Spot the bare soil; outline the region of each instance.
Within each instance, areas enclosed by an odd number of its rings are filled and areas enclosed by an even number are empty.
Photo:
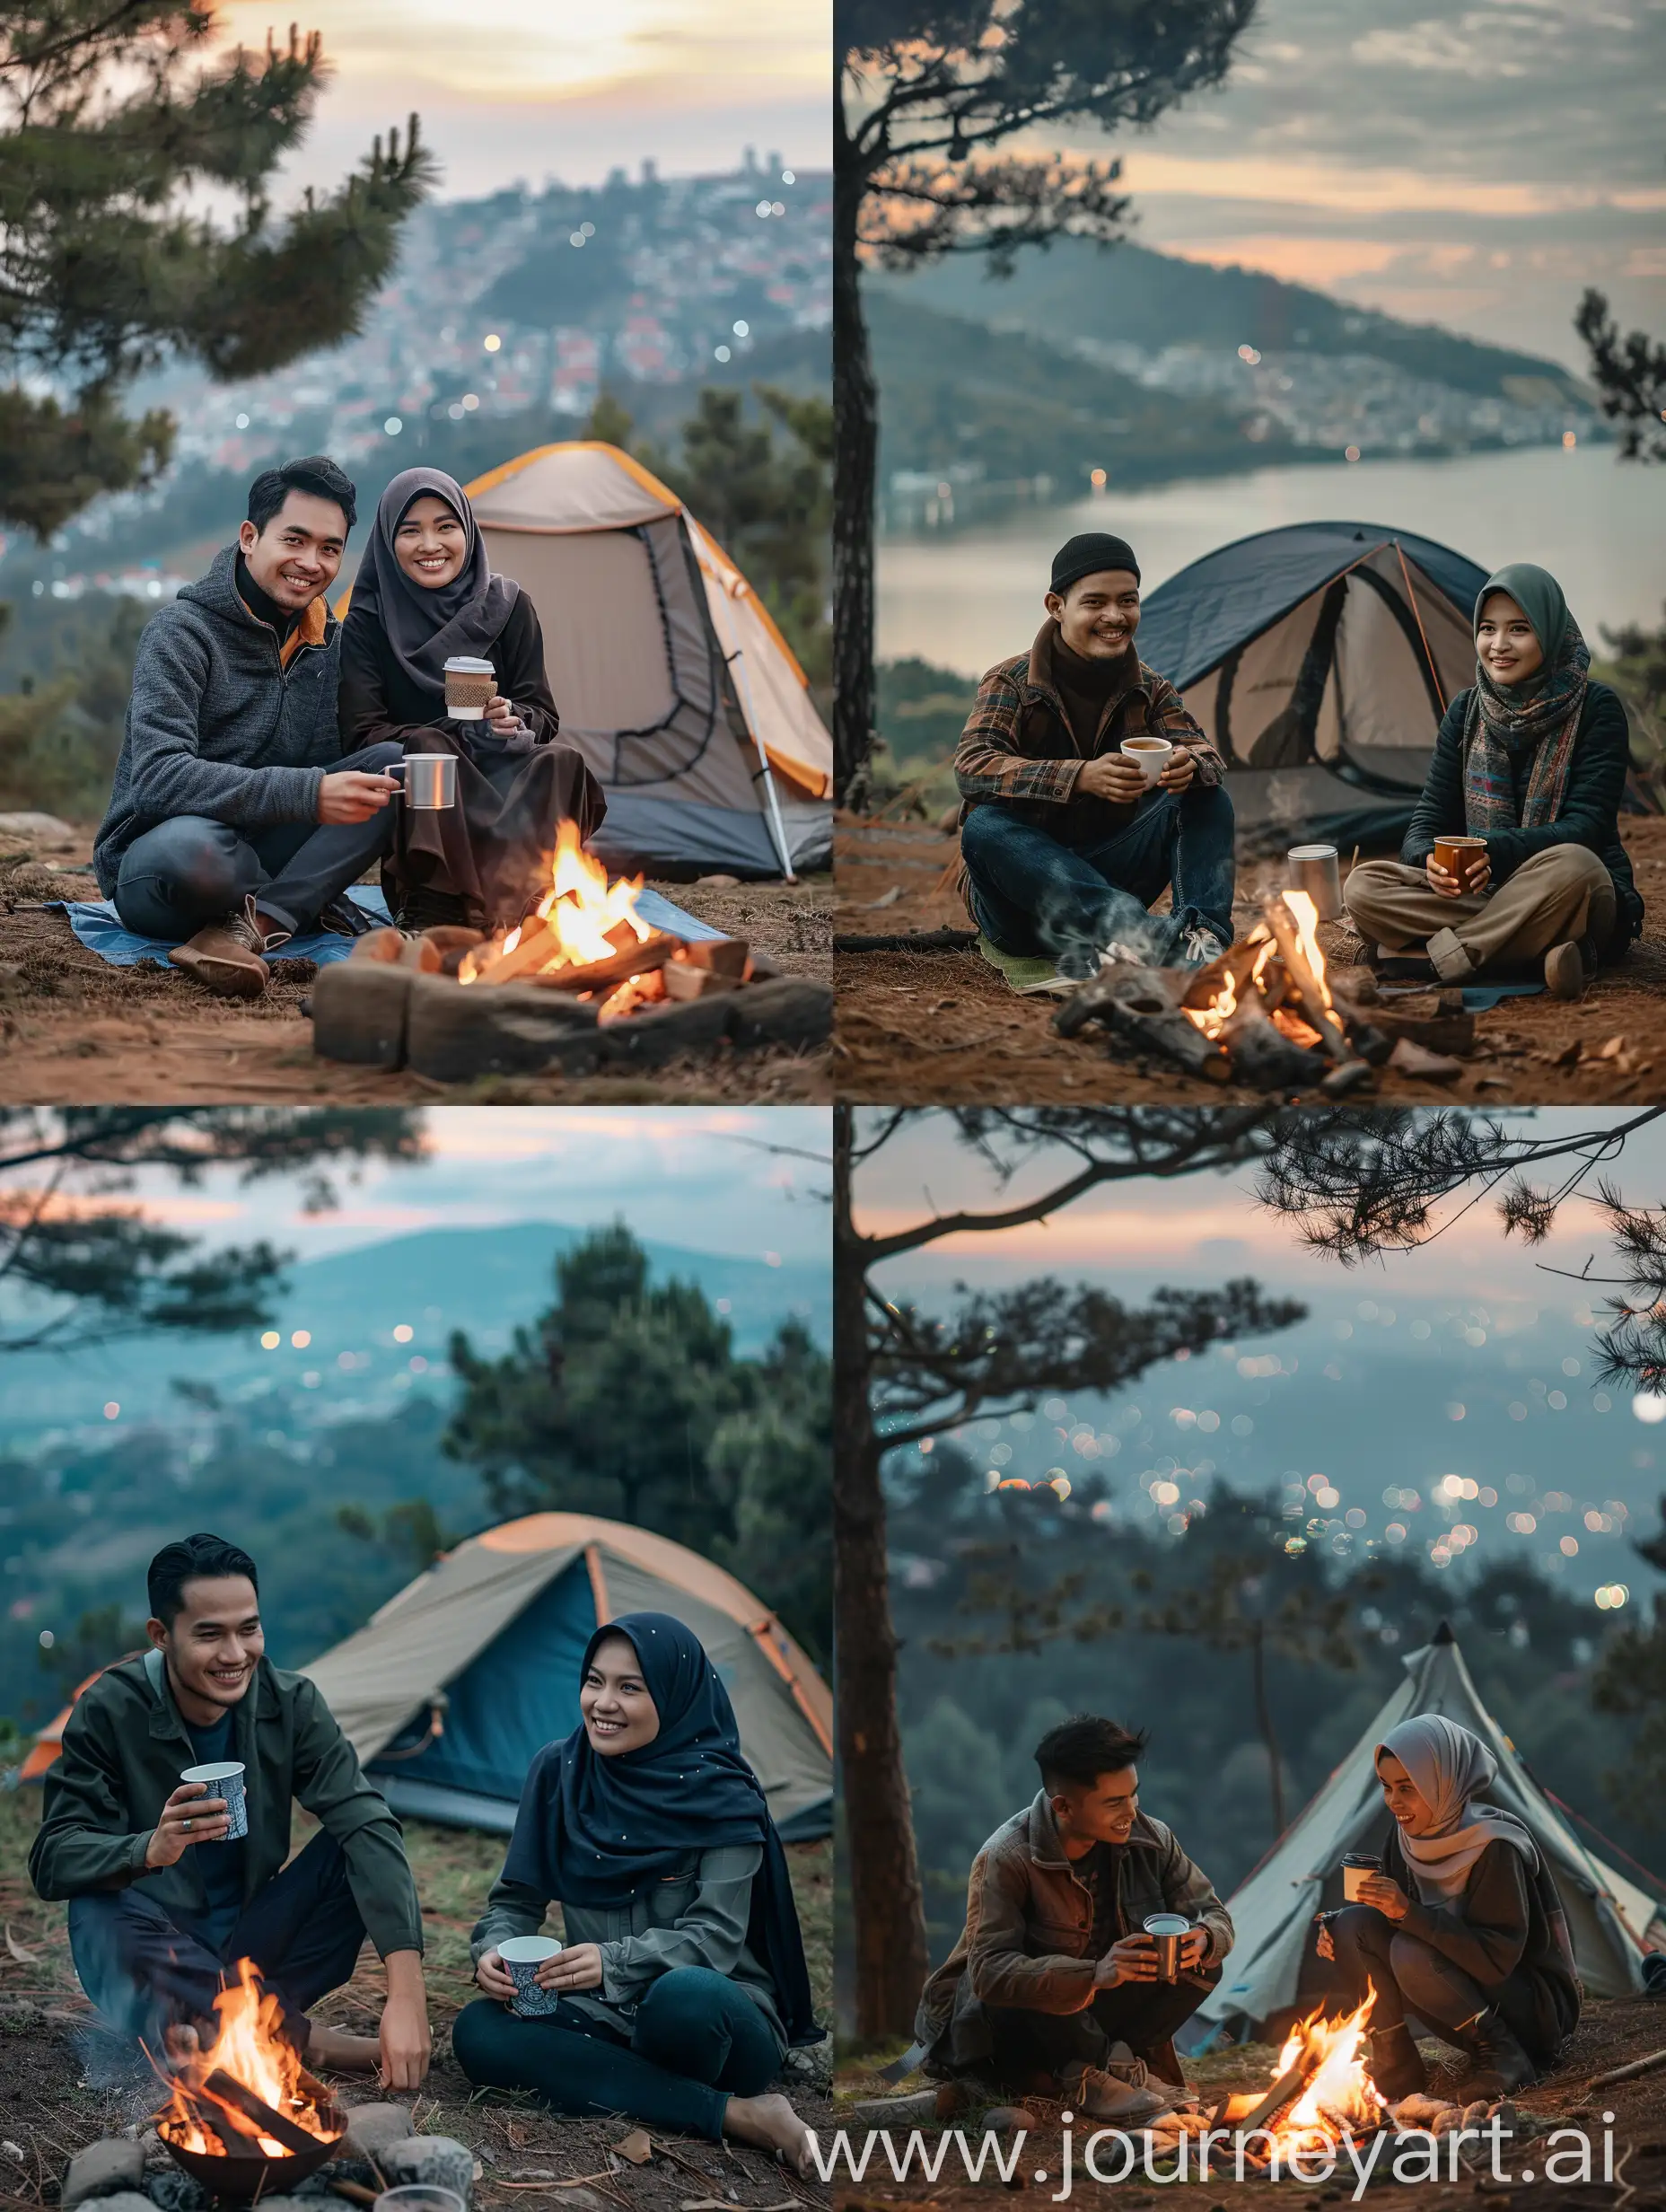
[[[1666,2047],[1666,2003],[1634,1998],[1587,2001],[1567,2058],[1557,2072],[1519,2095],[1518,2108],[1552,2124],[1581,2128],[1593,2144],[1592,2182],[1523,2181],[1519,2170],[1542,2167],[1542,2142],[1522,2146],[1503,2163],[1519,2177],[1508,2187],[1461,2177],[1456,2183],[1381,2182],[1391,2145],[1381,2155],[1368,2201],[1401,2212],[1666,2212],[1666,2068],[1592,2092],[1591,2078]],[[1345,2159],[1336,2180],[1317,2184],[1233,2180],[1230,2165],[1207,2183],[1174,2181],[1154,2190],[1139,2168],[1117,2190],[1098,2186],[1080,2171],[1080,2148],[1090,2129],[1077,2123],[1073,2198],[1144,2212],[1160,2203],[1171,2212],[1224,2212],[1229,2205],[1286,2212],[1303,2200],[1331,2204],[1351,2200],[1358,2182]],[[951,2154],[934,2186],[917,2179],[898,2183],[882,2155],[875,2155],[861,2185],[834,2179],[833,2212],[894,2205],[970,2212],[1003,2189],[998,2181],[968,2183]],[[1186,2063],[1187,2076],[1211,2102],[1234,2091],[1265,2091],[1276,2077],[1277,2051],[1268,2045],[1246,2043]],[[1027,2098],[1039,2125],[1028,2132],[1014,2183],[1039,2208],[1055,2196],[1062,2172],[1059,2107]],[[925,2085],[921,2076],[888,2086],[874,2071],[876,2058],[839,2067],[836,2077],[837,2123],[854,2133],[875,2123],[855,2121],[850,2100],[908,2093]],[[1438,2093],[1457,2087],[1456,2055],[1430,2041],[1422,2047],[1435,2067],[1430,2086]],[[1612,2115],[1616,2181],[1601,2181],[1604,2115]],[[977,2109],[951,2121],[974,2142],[984,2115]],[[1171,2154],[1153,2162],[1160,2175],[1175,2164]],[[899,2158],[906,2127],[894,2130]]]
[[[675,1065],[649,1077],[531,1075],[447,1086],[407,1072],[385,1073],[318,1058],[303,1006],[318,971],[311,961],[276,961],[271,987],[259,1002],[218,1000],[166,964],[114,969],[77,942],[64,915],[45,902],[100,896],[90,873],[91,832],[77,832],[74,845],[46,847],[35,838],[0,837],[0,1103],[330,1103],[382,1105],[442,1100],[455,1103],[816,1102],[830,1097],[829,1050],[740,1052]],[[666,896],[699,918],[768,952],[787,973],[829,982],[832,878],[826,874],[795,883],[657,883]]]
[[[641,2166],[620,2160],[613,2147],[633,2127],[627,2118],[581,2120],[553,2114],[522,2098],[473,2090],[450,2056],[450,2023],[470,1997],[468,1936],[502,1860],[503,1839],[407,1821],[405,1836],[424,1903],[425,1967],[435,2055],[425,2086],[412,2102],[416,2131],[450,2137],[471,2146],[482,2170],[474,2192],[477,2212],[678,2212],[697,2199],[715,2198],[742,2212],[826,2203],[825,2189],[791,2178],[767,2154],[741,2146],[654,2133],[653,2158]],[[0,1795],[0,2206],[35,2212],[56,2203],[68,2159],[77,2148],[145,2118],[160,2099],[110,2067],[110,2041],[97,2030],[73,1973],[62,1906],[42,1904],[30,1888],[24,1862],[39,1806],[38,1789]],[[831,1845],[826,1842],[787,1847],[820,2017],[830,2016]],[[367,1946],[353,1981],[314,2011],[327,2025],[373,2035],[381,2007],[381,1975]],[[825,2043],[779,2085],[819,2133],[833,2123]],[[350,2104],[378,2098],[373,2076],[325,2076]],[[311,1824],[297,1815],[296,1847],[306,1841]],[[555,2185],[584,2178],[590,2192]]]
[[[838,997],[834,1080],[839,1095],[857,1102],[1074,1103],[1088,1102],[1220,1104],[1250,1101],[1258,1093],[1189,1076],[1167,1058],[1135,1058],[1094,1028],[1067,1041],[1050,1026],[1057,1001],[1019,997],[975,950],[929,953],[835,952],[834,974]],[[1620,966],[1602,971],[1578,1001],[1519,996],[1476,1017],[1476,1046],[1456,1081],[1442,1084],[1380,1069],[1374,1096],[1393,1102],[1486,1104],[1644,1102],[1666,1097],[1666,819],[1627,816],[1621,827],[1648,914],[1644,935]],[[844,818],[837,836],[837,933],[867,935],[968,928],[969,920],[956,891],[958,839],[925,825]],[[1241,866],[1235,918],[1241,933],[1258,919],[1261,900],[1278,882],[1278,863],[1266,859]],[[1328,961],[1351,963],[1357,942],[1344,923],[1322,924],[1319,935]]]

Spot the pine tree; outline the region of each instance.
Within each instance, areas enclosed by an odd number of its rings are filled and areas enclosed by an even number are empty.
[[[175,425],[164,410],[124,414],[123,390],[136,375],[177,356],[197,360],[219,378],[267,373],[352,336],[394,264],[402,222],[424,197],[435,172],[413,115],[403,139],[393,130],[339,187],[276,215],[267,196],[276,166],[303,142],[328,69],[317,33],[224,57],[212,51],[216,19],[206,0],[0,0],[0,520],[47,539],[101,494],[147,487],[169,461]],[[235,218],[219,224],[187,203],[206,194],[233,201]]]

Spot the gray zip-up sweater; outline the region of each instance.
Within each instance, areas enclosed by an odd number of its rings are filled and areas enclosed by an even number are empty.
[[[137,837],[163,821],[194,814],[255,831],[285,821],[315,821],[323,774],[344,756],[338,724],[339,626],[326,608],[321,642],[298,644],[285,669],[275,630],[250,612],[234,588],[235,545],[218,553],[207,575],[155,613],[142,633],[110,803],[94,846],[93,864],[102,892],[114,894],[122,856]]]

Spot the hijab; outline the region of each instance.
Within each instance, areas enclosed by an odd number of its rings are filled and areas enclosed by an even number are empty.
[[[1520,686],[1499,685],[1477,656],[1477,680],[1467,721],[1465,764],[1466,825],[1471,835],[1504,828],[1545,826],[1557,819],[1565,798],[1572,757],[1585,702],[1591,654],[1556,582],[1548,571],[1532,564],[1513,562],[1489,576],[1476,602],[1473,625],[1477,631],[1486,601],[1495,592],[1504,592],[1522,609],[1545,656],[1539,668]]]
[[[1492,1806],[1470,1803],[1472,1796],[1490,1786],[1498,1773],[1495,1755],[1474,1734],[1441,1715],[1425,1714],[1398,1724],[1377,1747],[1374,1760],[1388,1752],[1397,1759],[1436,1816],[1431,1831],[1416,1837],[1399,1827],[1398,1839],[1424,1904],[1451,1903],[1461,1894],[1474,1865],[1491,1841],[1504,1840],[1522,1853],[1530,1877],[1539,1871],[1539,1852],[1528,1828],[1514,1816]]]
[[[606,1756],[592,1749],[583,1723],[566,1740],[543,1747],[528,1770],[503,1876],[563,1903],[619,1908],[702,1853],[725,1846],[758,1845],[763,1859],[753,1883],[747,1945],[772,1979],[790,2042],[820,2040],[786,1858],[761,1786],[743,1754],[729,1695],[698,1638],[683,1623],[664,1613],[638,1611],[596,1628],[580,1663],[581,1684],[602,1640],[622,1635],[633,1646],[661,1725],[651,1743]]]
[[[519,584],[489,570],[486,548],[465,493],[454,479],[439,470],[418,466],[394,477],[379,501],[373,529],[353,587],[347,622],[373,623],[408,678],[432,698],[443,715],[444,707],[443,663],[454,655],[487,658],[519,595]],[[463,566],[452,581],[435,590],[421,586],[401,567],[395,547],[396,532],[414,503],[426,495],[442,498],[464,525],[467,549]]]

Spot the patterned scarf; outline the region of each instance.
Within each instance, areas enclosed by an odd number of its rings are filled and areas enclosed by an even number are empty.
[[[1489,579],[1476,604],[1476,625],[1486,599],[1495,591],[1507,591],[1529,614],[1546,656],[1544,665],[1522,686],[1500,686],[1477,658],[1476,684],[1471,695],[1463,741],[1466,831],[1473,836],[1507,828],[1544,826],[1556,820],[1562,808],[1586,694],[1590,651],[1557,587],[1546,573],[1520,564]],[[1525,789],[1518,812],[1516,795],[1518,765],[1530,753]]]

